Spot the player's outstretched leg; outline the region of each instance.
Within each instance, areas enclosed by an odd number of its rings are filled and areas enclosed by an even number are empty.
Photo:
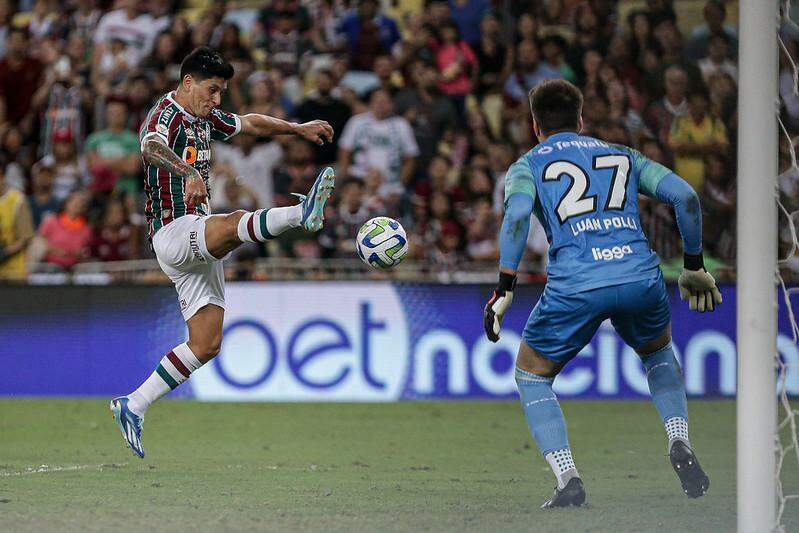
[[[583,484],[576,469],[568,441],[566,423],[556,396],[552,389],[554,378],[537,375],[517,367],[515,376],[525,417],[533,437],[556,477],[557,485],[553,496],[543,504],[541,508],[579,506],[585,503],[586,496]]]
[[[175,388],[189,378],[190,374],[202,365],[189,347],[187,342],[176,347],[162,358],[155,371],[134,391],[127,396],[114,398],[111,402],[110,409],[126,443],[139,457],[143,458],[145,453],[142,444],[141,437],[144,415],[151,404]]]
[[[686,392],[679,366],[674,354],[672,343],[668,342],[665,346],[651,353],[641,356],[647,372],[647,378],[652,399],[664,423],[668,439],[668,450],[671,463],[681,482],[683,490],[689,497],[696,498],[705,494],[709,487],[709,479],[701,467],[696,456],[691,447],[688,435],[688,420]]]
[[[319,174],[307,195],[295,194],[302,200],[299,204],[289,207],[262,209],[252,212],[245,212],[238,221],[237,231],[238,239],[242,242],[264,242],[274,238],[281,233],[289,229],[302,226],[307,232],[316,232],[323,228],[324,220],[324,208],[333,191],[335,174],[331,167],[325,167]]]

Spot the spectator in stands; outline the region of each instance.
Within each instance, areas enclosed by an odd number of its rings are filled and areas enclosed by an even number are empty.
[[[48,70],[44,84],[37,90],[33,97],[33,107],[42,113],[39,155],[48,155],[53,153],[53,146],[55,133],[68,131],[75,151],[80,151],[83,146],[86,128],[86,117],[94,103],[90,90],[84,79],[74,71],[72,64],[67,56],[61,55]]]
[[[279,11],[269,32],[265,35],[262,47],[267,52],[271,66],[280,72],[289,94],[299,95],[300,90],[300,84],[298,76],[303,73],[311,48],[311,42],[301,34],[296,25],[296,17],[294,13]]]
[[[334,82],[331,71],[326,69],[322,69],[316,73],[316,91],[295,108],[294,115],[299,122],[305,122],[318,119],[327,121],[333,128],[336,133],[331,143],[326,143],[321,146],[314,146],[316,162],[321,165],[331,163],[336,160],[340,134],[351,115],[350,107],[339,99],[333,96]]]
[[[38,236],[43,240],[44,262],[64,268],[69,268],[89,257],[89,251],[88,247],[92,233],[86,218],[86,213],[88,197],[84,191],[75,191],[69,195],[61,211],[57,214],[51,215],[43,221],[38,230]]]
[[[469,46],[473,46],[479,41],[480,35],[480,22],[491,6],[489,0],[450,0],[450,8],[451,16],[457,25],[459,32],[463,39]]]
[[[289,195],[293,192],[308,190],[319,173],[319,169],[314,160],[314,153],[309,142],[298,139],[292,139],[287,143],[285,156],[281,164],[273,171],[274,179],[274,189],[275,197],[274,204],[278,206],[293,205],[297,199]]]
[[[1,152],[4,156],[2,161],[5,163],[5,182],[7,186],[24,192],[27,187],[27,177],[28,171],[31,167],[34,160],[34,150],[30,145],[25,143],[20,128],[15,125],[8,125],[2,135],[2,143],[0,147]]]
[[[675,155],[675,162],[674,171],[685,180],[696,190],[701,193],[704,185],[704,156],[711,153],[725,154],[729,144],[726,129],[722,122],[708,113],[709,103],[707,95],[704,91],[696,91],[691,93],[688,99],[688,114],[675,119],[669,135],[669,146]]]
[[[395,82],[396,71],[393,56],[387,54],[383,54],[374,59],[373,69],[377,79],[378,88],[379,87],[387,91],[390,95],[395,96],[400,87]]]
[[[729,37],[723,33],[719,33],[711,36],[708,45],[708,56],[698,61],[698,65],[701,71],[705,83],[708,83],[709,78],[713,75],[721,72],[729,75],[737,82],[738,74],[737,64],[728,56],[729,46]]]
[[[515,41],[517,44],[525,40],[533,41],[537,41],[539,36],[539,30],[538,21],[531,12],[521,14],[516,25],[516,32]]]
[[[27,273],[27,249],[34,232],[30,209],[23,192],[10,188],[5,184],[4,171],[0,168],[0,279],[22,279]]]
[[[703,214],[703,239],[711,253],[717,257],[734,257],[735,239],[735,229],[736,187],[733,178],[727,173],[724,155],[720,153],[707,153],[704,157],[704,186],[700,195]]]
[[[483,18],[480,26],[481,32],[479,41],[474,45],[474,49],[478,65],[478,76],[475,88],[478,97],[482,97],[489,93],[500,93],[505,81],[512,71],[513,65],[513,50],[505,44],[499,19],[492,13],[488,13]]]
[[[38,228],[43,220],[60,209],[61,203],[53,193],[54,187],[53,188],[55,174],[53,165],[48,165],[43,162],[33,165],[32,176],[32,191],[29,200],[34,230]]]
[[[106,129],[91,133],[86,142],[86,163],[92,179],[91,188],[95,191],[107,193],[113,189],[130,194],[136,194],[140,188],[141,161],[138,135],[126,128],[127,112],[127,100],[115,96],[106,102]]]
[[[101,224],[93,230],[89,246],[91,258],[101,261],[122,261],[136,258],[136,245],[135,240],[137,234],[128,222],[129,217],[126,212],[125,204],[117,198],[111,198],[106,204]]]
[[[448,96],[456,110],[457,116],[462,120],[465,114],[465,99],[472,89],[472,80],[475,76],[477,71],[477,60],[471,48],[465,41],[461,39],[457,25],[452,22],[447,22],[440,29],[440,42],[436,49],[436,62],[440,75],[439,87],[442,93]]]
[[[620,122],[626,129],[630,139],[632,139],[634,144],[638,145],[638,139],[643,135],[651,137],[651,133],[646,126],[642,117],[634,108],[630,107],[626,86],[619,79],[609,82],[607,89],[607,95],[609,106],[609,120]]]
[[[729,24],[725,24],[726,14],[726,8],[724,0],[707,0],[703,11],[705,23],[695,28],[692,33],[690,41],[687,47],[686,54],[689,59],[696,61],[708,55],[709,42],[712,35],[721,33],[726,34],[728,38],[728,56],[736,58],[737,56],[738,44],[737,33],[734,26]]]
[[[480,261],[496,261],[499,257],[499,252],[497,236],[499,229],[498,220],[492,209],[490,198],[483,197],[475,201],[473,208],[474,215],[467,228],[466,249],[467,254],[470,259]]]
[[[379,173],[384,180],[384,192],[402,193],[413,177],[419,150],[410,125],[405,118],[394,115],[394,107],[390,95],[384,89],[377,89],[371,94],[368,112],[353,116],[346,125],[339,141],[339,153],[338,170],[340,175],[364,178],[372,171]]]
[[[331,211],[320,239],[320,243],[324,250],[324,256],[351,257],[355,252],[355,239],[358,231],[362,224],[377,214],[371,212],[368,205],[364,200],[365,187],[363,181],[356,179],[345,179],[337,188],[338,201],[336,208]]]
[[[66,29],[69,36],[78,36],[89,41],[92,39],[94,32],[102,14],[100,10],[96,8],[94,0],[74,0],[73,4],[76,8],[69,16]]]
[[[564,38],[557,34],[553,34],[546,37],[541,40],[541,51],[547,66],[559,72],[563,78],[571,82],[576,82],[576,75],[573,69],[565,60],[564,54],[566,47],[566,42]]]
[[[375,57],[392,52],[394,45],[401,39],[396,22],[389,17],[380,13],[378,0],[359,0],[356,9],[351,12],[342,20],[340,31],[345,35],[350,57],[350,67],[356,70],[370,71]]]
[[[53,136],[52,155],[45,156],[42,160],[45,164],[52,164],[54,171],[54,195],[59,201],[63,201],[73,191],[86,186],[88,182],[88,175],[84,158],[79,156],[75,149],[71,131],[62,129],[55,132]]]
[[[274,171],[281,164],[284,152],[283,148],[279,142],[274,140],[260,140],[253,136],[247,135],[237,135],[227,143],[217,143],[214,147],[216,163],[231,167],[234,176],[238,178],[244,186],[255,194],[259,207],[267,207],[275,205]]]
[[[535,41],[529,40],[523,40],[516,47],[516,67],[505,83],[504,91],[507,98],[514,104],[524,104],[527,100],[529,90],[545,79],[555,79],[563,77],[561,73],[540,60],[539,48]]]
[[[33,96],[41,86],[43,71],[43,67],[39,60],[31,57],[27,30],[13,27],[8,32],[5,58],[0,61],[0,98],[2,98],[2,109],[0,109],[0,120],[19,126],[26,137],[32,130],[32,108]]]
[[[429,160],[437,151],[437,143],[446,130],[454,128],[457,122],[457,117],[455,108],[450,100],[441,94],[438,83],[439,75],[437,70],[421,61],[415,61],[409,66],[410,76],[410,84],[398,94],[395,100],[397,113],[405,118],[410,124],[420,151],[419,158],[419,166],[425,168]]]
[[[111,44],[112,39],[119,39],[132,50],[130,58],[134,62],[129,66],[134,67],[151,51],[154,38],[162,28],[154,27],[152,16],[141,13],[141,3],[137,0],[117,0],[116,4],[118,8],[103,15],[98,24],[94,34],[95,54],[102,55]]]
[[[667,144],[672,122],[675,118],[685,116],[688,111],[687,95],[688,91],[688,78],[684,70],[677,66],[673,66],[665,71],[664,79],[665,97],[650,105],[646,115],[647,125],[663,144]]]

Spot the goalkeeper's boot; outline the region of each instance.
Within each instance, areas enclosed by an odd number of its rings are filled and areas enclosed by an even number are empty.
[[[586,494],[582,480],[578,476],[570,479],[563,489],[555,489],[554,495],[541,506],[542,509],[573,506],[578,507],[583,505],[586,500]]]
[[[327,201],[331,196],[334,188],[335,173],[331,167],[325,167],[317,177],[313,185],[307,195],[291,193],[301,199],[302,211],[301,224],[304,229],[309,232],[316,232],[322,229],[324,222],[324,208]]]
[[[706,493],[710,485],[710,481],[708,477],[702,469],[694,453],[689,446],[682,441],[676,440],[672,445],[669,454],[671,463],[681,482],[683,490],[688,497],[692,498],[696,498],[700,497]]]
[[[115,421],[119,428],[127,445],[138,457],[143,458],[145,454],[141,440],[141,436],[143,425],[143,418],[133,413],[128,407],[128,398],[124,396],[113,399],[110,404],[110,409]]]

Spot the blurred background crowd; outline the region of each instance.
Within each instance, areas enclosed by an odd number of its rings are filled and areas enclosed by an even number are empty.
[[[702,196],[706,263],[720,275],[730,275],[735,258],[737,57],[737,2],[717,0],[285,0],[248,2],[196,0],[0,0],[0,144],[3,170],[0,185],[0,275],[69,269],[85,263],[152,259],[142,218],[142,172],[137,131],[156,98],[176,87],[181,58],[199,44],[218,48],[236,68],[221,107],[239,113],[257,112],[297,121],[325,119],[337,130],[333,143],[318,148],[294,137],[263,138],[235,137],[230,144],[215,143],[210,202],[214,212],[293,204],[292,192],[306,192],[322,165],[334,165],[339,179],[324,231],[312,236],[292,231],[265,246],[242,247],[229,262],[232,277],[256,278],[261,257],[307,261],[354,260],[354,236],[363,221],[381,214],[401,220],[412,244],[408,261],[430,271],[496,269],[505,170],[520,155],[535,145],[526,93],[544,78],[565,78],[577,84],[585,94],[583,133],[637,148],[648,157],[673,168]],[[642,199],[642,225],[669,272],[681,265],[681,247],[673,213],[666,205]],[[780,81],[784,98],[783,115],[790,132],[799,131],[799,98],[793,94],[794,69],[785,60]],[[542,228],[534,223],[523,268],[536,278],[545,267],[547,244]],[[799,184],[787,141],[780,152],[781,188],[789,205],[799,196]],[[790,51],[796,53],[795,35],[787,35]]]

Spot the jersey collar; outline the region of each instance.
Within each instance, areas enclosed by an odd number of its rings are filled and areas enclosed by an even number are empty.
[[[575,132],[560,132],[547,137],[545,142],[556,141],[560,141],[568,139],[573,139],[579,137],[579,134]]]
[[[198,117],[194,116],[185,109],[176,101],[175,96],[175,91],[171,91],[167,96],[174,105],[187,117],[190,122],[196,121]]]

